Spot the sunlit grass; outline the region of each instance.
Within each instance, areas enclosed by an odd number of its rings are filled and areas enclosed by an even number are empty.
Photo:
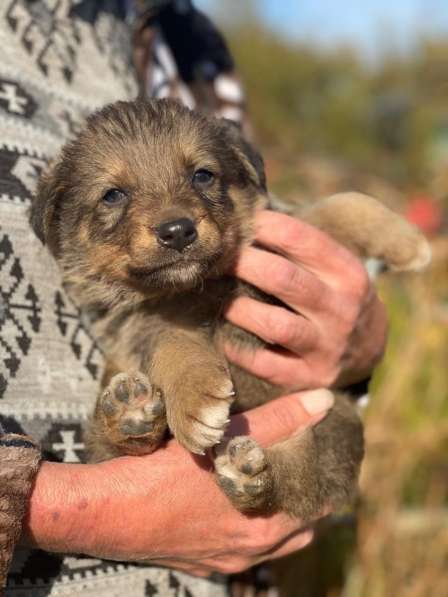
[[[448,459],[448,275],[446,253],[438,260],[437,256],[432,269],[423,276],[384,281],[379,286],[388,307],[391,327],[390,341],[384,362],[376,374],[372,390],[372,399],[366,417],[367,456],[363,469],[361,483],[364,506],[360,507],[357,546],[354,555],[354,563],[348,574],[345,595],[349,597],[398,595],[403,596],[440,596],[448,594]]]

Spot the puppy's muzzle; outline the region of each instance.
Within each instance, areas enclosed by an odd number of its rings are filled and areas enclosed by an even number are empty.
[[[194,243],[198,235],[194,222],[188,218],[181,218],[179,219],[173,220],[160,224],[155,230],[156,237],[159,244],[164,247],[173,249],[179,252],[181,252],[188,246]]]

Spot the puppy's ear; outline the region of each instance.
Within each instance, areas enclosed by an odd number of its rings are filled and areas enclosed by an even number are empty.
[[[226,119],[222,119],[221,121],[228,137],[229,137],[233,147],[239,158],[244,165],[249,176],[252,182],[264,192],[267,193],[266,178],[263,158],[246,139],[242,135],[241,127],[233,121]]]
[[[39,179],[35,195],[33,199],[30,214],[30,223],[35,233],[42,243],[47,245],[52,252],[56,253],[58,244],[57,239],[56,213],[62,190],[59,182],[58,171],[58,163],[52,162]]]

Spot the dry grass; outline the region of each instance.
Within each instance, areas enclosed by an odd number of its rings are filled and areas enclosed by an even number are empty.
[[[368,454],[363,470],[361,484],[365,503],[360,510],[356,555],[343,595],[347,597],[380,597],[392,595],[415,597],[448,595],[448,462],[446,457],[448,445],[448,254],[446,242],[441,239],[435,246],[434,267],[425,275],[383,282],[380,289],[388,305],[391,318],[391,337],[386,358],[373,383],[372,400],[366,418]]]

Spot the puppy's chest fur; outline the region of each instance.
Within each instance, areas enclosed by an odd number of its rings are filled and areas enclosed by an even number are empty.
[[[178,331],[198,333],[209,341],[218,353],[223,354],[223,347],[226,342],[246,350],[253,350],[267,345],[260,338],[232,324],[224,318],[224,310],[231,300],[239,296],[246,296],[274,304],[282,303],[249,285],[229,276],[205,281],[201,288],[158,301],[149,300],[135,307],[121,310],[119,307],[97,319],[95,324],[96,332],[107,355],[111,373],[115,371],[140,370],[152,361],[160,341],[164,338],[172,336],[174,340]],[[282,389],[250,374],[236,365],[229,363],[229,368],[236,393],[236,398],[232,406],[232,412],[240,412],[262,404],[282,394]],[[188,355],[184,354],[184,346],[180,345],[178,354],[173,354],[173,367],[181,363]]]

